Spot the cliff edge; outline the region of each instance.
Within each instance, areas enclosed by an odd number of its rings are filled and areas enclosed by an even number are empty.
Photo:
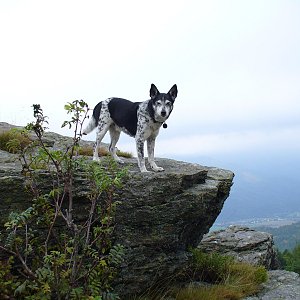
[[[136,159],[125,159],[125,165],[129,170],[129,175],[122,189],[117,194],[115,199],[121,202],[117,207],[114,240],[124,246],[126,250],[126,259],[122,267],[117,285],[122,294],[129,294],[139,292],[150,286],[155,279],[171,275],[186,264],[188,246],[196,247],[205,233],[207,233],[222,209],[224,202],[229,195],[234,175],[231,171],[167,159],[157,159],[158,165],[162,166],[166,171],[161,173],[140,173],[138,169]],[[10,212],[23,210],[30,206],[30,196],[26,191],[24,178],[21,174],[21,167],[16,159],[16,155],[0,150],[0,225],[6,219]],[[76,191],[74,201],[82,214],[89,213],[85,209],[87,201],[87,188],[86,179],[81,174],[77,174],[74,180]],[[47,132],[45,136],[49,143],[49,147],[59,147],[58,143],[66,144],[70,138]],[[43,179],[43,188],[51,187],[51,180],[50,176],[45,175]]]

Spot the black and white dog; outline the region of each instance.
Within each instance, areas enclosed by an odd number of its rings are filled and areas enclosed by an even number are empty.
[[[168,93],[160,93],[153,83],[150,89],[150,99],[143,102],[133,102],[119,98],[110,98],[97,104],[93,111],[93,115],[87,127],[84,129],[83,134],[87,134],[97,127],[97,132],[96,141],[94,149],[93,159],[98,161],[98,148],[103,138],[109,129],[111,140],[109,148],[110,153],[114,159],[121,163],[124,162],[116,155],[116,143],[118,142],[121,131],[135,138],[136,144],[138,164],[141,172],[148,172],[145,166],[144,149],[144,142],[147,141],[148,159],[151,168],[157,172],[165,170],[157,166],[154,160],[154,154],[155,140],[159,132],[160,128],[169,117],[173,109],[173,105],[178,92],[176,84],[170,89]]]

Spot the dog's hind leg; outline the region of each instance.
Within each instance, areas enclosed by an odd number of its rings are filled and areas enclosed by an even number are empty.
[[[107,132],[109,128],[110,124],[104,124],[104,122],[99,122],[96,137],[96,141],[94,145],[94,147],[93,160],[97,161],[99,160],[99,156],[98,152],[100,145],[101,142]]]
[[[109,128],[110,136],[111,138],[111,142],[109,148],[109,152],[110,150],[111,155],[114,159],[116,161],[120,163],[124,163],[122,159],[118,157],[117,152],[116,154],[117,150],[116,145],[119,139],[121,131],[116,128],[115,124],[112,124]]]
[[[155,172],[160,172],[165,170],[161,167],[158,167],[155,162],[154,159],[154,155],[155,141],[155,137],[149,137],[147,140],[148,159],[150,166]]]

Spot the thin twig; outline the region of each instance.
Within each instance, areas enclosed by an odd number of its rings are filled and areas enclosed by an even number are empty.
[[[32,271],[27,265],[21,254],[20,255],[18,248],[17,250],[17,246],[15,250],[15,251],[10,250],[0,245],[0,249],[14,256],[19,259],[23,266],[23,267],[29,276],[35,279],[36,277],[34,273]]]

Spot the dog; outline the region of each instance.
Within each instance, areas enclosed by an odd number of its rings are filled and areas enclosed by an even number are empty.
[[[144,144],[147,140],[148,161],[152,170],[156,172],[164,171],[163,167],[158,167],[154,160],[154,156],[155,140],[162,125],[166,128],[165,122],[169,117],[173,109],[174,103],[178,93],[176,83],[172,86],[168,93],[160,93],[155,85],[151,83],[150,94],[150,99],[143,102],[132,102],[128,100],[120,98],[109,98],[97,104],[94,109],[92,117],[87,127],[83,130],[83,134],[88,134],[97,127],[96,141],[94,147],[93,160],[99,160],[98,153],[98,149],[105,134],[109,131],[111,139],[109,150],[113,158],[120,163],[124,162],[116,155],[116,145],[119,139],[121,131],[135,138],[136,144],[138,165],[141,172],[148,172],[145,165],[144,150]]]

